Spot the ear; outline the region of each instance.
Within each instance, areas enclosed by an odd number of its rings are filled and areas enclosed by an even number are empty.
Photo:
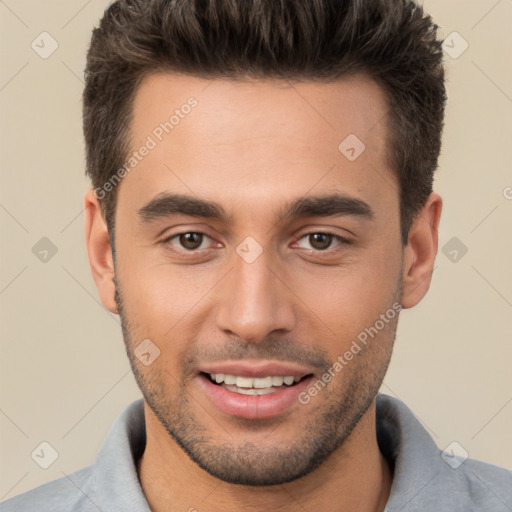
[[[118,313],[115,297],[115,289],[114,280],[115,272],[111,245],[108,231],[106,223],[103,217],[100,204],[92,189],[86,193],[84,200],[85,210],[85,230],[86,242],[89,260],[93,277],[99,292],[101,300],[106,309],[113,313]]]
[[[442,208],[442,198],[437,194],[431,193],[425,205],[413,222],[409,233],[408,244],[404,250],[402,304],[403,309],[415,307],[426,294],[429,288],[438,247],[438,229]]]

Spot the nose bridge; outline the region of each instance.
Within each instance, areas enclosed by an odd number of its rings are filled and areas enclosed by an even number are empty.
[[[228,279],[223,286],[219,300],[217,314],[217,324],[220,329],[231,332],[241,339],[250,342],[263,341],[268,334],[276,330],[290,330],[293,323],[293,310],[285,291],[284,285],[271,268],[274,264],[269,250],[264,250],[252,240],[246,240],[238,246],[236,253],[233,257],[233,265]]]

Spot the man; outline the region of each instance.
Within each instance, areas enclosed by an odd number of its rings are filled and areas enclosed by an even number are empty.
[[[305,510],[360,511],[512,511],[512,472],[470,459],[447,464],[432,439],[402,402],[378,393],[390,359],[401,308],[415,307],[428,291],[437,250],[442,200],[431,188],[440,148],[445,96],[441,45],[431,18],[410,0],[210,0],[123,0],[111,5],[93,36],[87,62],[84,115],[88,173],[94,185],[85,197],[87,246],[92,272],[105,308],[120,315],[128,357],[145,400],[132,403],[117,420],[92,466],[5,502],[0,510],[89,511],[300,511]]]

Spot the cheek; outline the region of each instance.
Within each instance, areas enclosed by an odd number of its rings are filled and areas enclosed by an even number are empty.
[[[334,331],[330,336],[338,335],[342,339],[352,336],[357,335],[360,330],[374,323],[392,304],[396,298],[399,275],[399,265],[395,263],[393,268],[381,258],[381,261],[367,261],[362,259],[349,265],[308,274],[296,279],[292,286],[294,291],[302,300],[317,316],[319,321],[323,322]],[[290,282],[294,282],[290,275]]]
[[[161,261],[154,263],[141,252],[139,257],[132,253],[129,259],[120,262],[118,270],[118,280],[122,293],[125,313],[137,335],[153,339],[163,347],[170,341],[176,346],[182,338],[186,338],[184,331],[190,328],[191,321],[199,314],[207,301],[208,291],[214,288],[218,271],[205,269],[201,271],[190,266],[168,264]]]

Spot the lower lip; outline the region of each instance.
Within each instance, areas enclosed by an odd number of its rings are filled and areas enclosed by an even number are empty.
[[[211,382],[209,378],[202,374],[198,376],[200,384],[206,394],[218,409],[229,415],[241,418],[252,419],[264,419],[273,417],[288,411],[292,408],[294,404],[300,405],[298,398],[301,392],[305,391],[312,376],[305,378],[295,385],[290,387],[283,387],[283,389],[264,395],[246,395],[233,392]]]

